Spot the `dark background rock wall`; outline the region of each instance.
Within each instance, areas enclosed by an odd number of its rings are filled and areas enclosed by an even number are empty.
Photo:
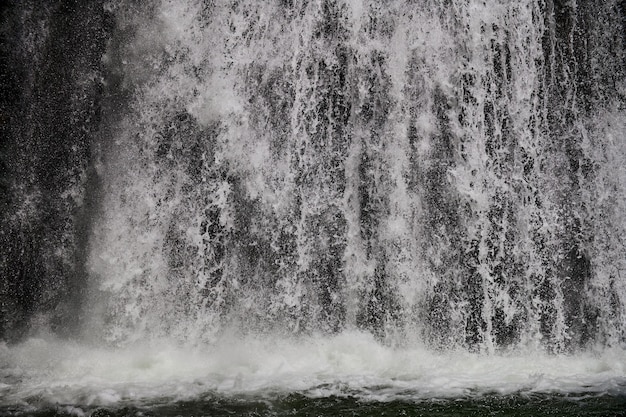
[[[104,9],[101,1],[59,1],[3,1],[1,15],[0,90],[0,339],[14,340],[25,334],[30,320],[34,318],[62,333],[69,331],[81,321],[78,306],[81,302],[85,279],[84,265],[91,212],[94,208],[98,186],[94,170],[93,138],[98,129],[103,88],[101,61],[113,22]]]

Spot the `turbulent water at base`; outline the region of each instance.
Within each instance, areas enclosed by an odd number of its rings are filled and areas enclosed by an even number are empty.
[[[0,142],[0,338],[0,411],[20,413],[56,406],[58,414],[89,414],[99,406],[116,407],[228,398],[223,401],[310,401],[345,397],[366,403],[516,396],[517,401],[537,393],[579,398],[609,398],[626,403],[626,6],[618,0],[575,0],[317,1],[122,0],[83,2],[60,0],[43,4],[13,1],[2,9]]]

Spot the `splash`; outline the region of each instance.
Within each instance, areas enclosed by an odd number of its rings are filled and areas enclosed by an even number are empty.
[[[170,340],[141,344],[115,349],[82,345],[54,339],[32,339],[10,349],[3,347],[0,357],[5,382],[0,388],[5,404],[42,409],[50,406],[72,404],[88,409],[95,406],[121,407],[128,405],[151,405],[195,400],[209,396],[224,398],[238,397],[271,398],[281,393],[296,392],[313,399],[332,396],[384,402],[399,400],[411,402],[447,398],[479,398],[484,394],[501,395],[566,394],[580,397],[623,393],[626,382],[623,350],[558,357],[535,352],[488,356],[460,351],[437,353],[423,347],[393,348],[380,344],[369,333],[344,332],[336,336],[304,338],[293,342],[253,338],[225,338],[213,347],[181,348],[171,344]]]

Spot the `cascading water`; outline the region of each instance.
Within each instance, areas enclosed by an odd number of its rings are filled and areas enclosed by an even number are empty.
[[[624,7],[619,1],[325,1],[154,1],[145,3],[123,0],[83,5],[61,0],[48,6],[17,2],[3,11],[3,103],[2,185],[1,334],[9,344],[0,350],[1,390],[10,403],[102,405],[158,396],[190,399],[208,392],[304,392],[314,397],[340,393],[369,399],[456,397],[470,392],[587,391],[623,394],[626,377],[626,241],[626,101]]]

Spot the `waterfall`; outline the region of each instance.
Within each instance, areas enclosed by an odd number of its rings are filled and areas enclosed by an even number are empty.
[[[494,0],[483,2],[268,2],[154,2],[144,5],[111,1],[95,12],[114,22],[111,29],[75,28],[97,40],[108,39],[97,71],[81,66],[98,57],[80,56],[69,70],[54,66],[61,56],[44,42],[57,36],[50,16],[28,17],[42,23],[21,36],[26,48],[44,50],[29,58],[36,68],[34,88],[63,91],[81,106],[98,99],[98,122],[86,135],[37,106],[68,106],[30,96],[29,115],[5,153],[24,157],[14,162],[11,207],[4,212],[5,240],[28,246],[38,227],[63,236],[35,254],[8,243],[5,250],[5,297],[13,308],[26,301],[11,293],[16,269],[14,257],[50,275],[51,263],[64,262],[55,281],[60,288],[78,288],[66,302],[83,311],[83,326],[115,343],[162,335],[195,343],[213,340],[226,329],[248,332],[333,333],[358,327],[391,344],[420,339],[433,346],[454,346],[492,352],[500,347],[535,345],[559,352],[593,343],[616,345],[624,341],[624,219],[624,84],[622,20],[618,3],[503,2]],[[38,131],[51,128],[57,137],[51,150]],[[17,170],[37,157],[36,174]],[[74,82],[55,87],[54,71]],[[49,256],[63,259],[30,261],[27,256]],[[59,218],[75,231],[60,232]],[[41,288],[32,290],[40,298],[53,291]],[[20,271],[36,286],[43,280]],[[38,12],[33,5],[21,17]],[[61,115],[71,119],[72,108]]]
[[[595,343],[614,345],[624,342],[623,230],[624,180],[623,40],[610,22],[618,22],[617,3],[494,2],[481,2],[331,2],[154,2],[146,6],[110,5],[117,23],[104,58],[107,72],[118,82],[105,85],[110,119],[100,138],[102,197],[89,242],[88,275],[105,338],[116,343],[162,335],[191,342],[211,341],[226,329],[248,332],[332,333],[359,327],[392,344],[421,339],[433,346],[466,348],[492,352],[502,347],[534,345],[560,351]]]
[[[248,339],[301,343],[308,338],[341,345],[344,336],[357,334],[385,348],[494,354],[517,351],[557,354],[623,348],[626,341],[626,99],[625,9],[622,1],[500,0],[393,1],[345,0],[180,0],[75,2],[60,0],[42,6],[33,1],[13,2],[2,11],[0,154],[0,338],[11,345],[47,331],[65,339],[122,349],[163,339],[182,347],[220,346],[220,340]]]

